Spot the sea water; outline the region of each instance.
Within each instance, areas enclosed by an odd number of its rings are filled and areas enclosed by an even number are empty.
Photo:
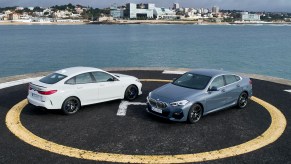
[[[0,77],[44,71],[52,71],[68,67],[76,66],[111,67],[174,67],[197,68],[207,68],[222,69],[235,72],[252,73],[291,79],[291,26],[284,25],[280,26],[262,25],[258,26],[250,25],[139,25],[2,25],[0,28]]]

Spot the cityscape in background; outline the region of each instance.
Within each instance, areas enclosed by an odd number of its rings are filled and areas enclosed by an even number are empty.
[[[174,3],[173,6],[166,8],[157,6],[153,3],[142,3],[138,4],[132,3],[128,3],[123,5],[112,4],[110,7],[102,9],[79,5],[68,4],[59,6],[57,5],[46,8],[40,7],[22,7],[20,6],[0,8],[0,23],[54,23],[93,23],[123,23],[133,21],[149,21],[154,23],[156,21],[177,21],[175,22],[186,21],[196,23],[201,23],[205,22],[212,23],[285,23],[291,23],[291,13],[281,12],[254,12],[235,10],[223,10],[218,6],[214,6],[210,8],[195,8],[181,7],[178,3]]]

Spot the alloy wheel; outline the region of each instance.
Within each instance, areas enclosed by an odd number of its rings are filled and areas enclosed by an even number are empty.
[[[138,91],[137,87],[136,87],[132,85],[128,87],[126,91],[126,97],[128,100],[132,100],[136,98],[138,93]]]
[[[76,113],[79,109],[80,107],[80,103],[78,99],[73,97],[69,98],[64,102],[63,108],[62,108],[64,113],[68,115]]]
[[[202,107],[200,105],[196,104],[195,104],[190,111],[189,115],[189,119],[188,117],[190,123],[194,123],[199,121],[201,119],[202,115]]]
[[[240,96],[238,102],[238,104],[239,108],[243,108],[247,105],[248,101],[248,97],[246,93],[244,91]]]

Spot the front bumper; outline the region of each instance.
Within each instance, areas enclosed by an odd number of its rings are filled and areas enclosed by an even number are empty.
[[[182,107],[168,107],[164,109],[162,109],[162,113],[158,113],[158,112],[152,110],[153,108],[153,107],[148,101],[147,103],[147,109],[146,107],[147,112],[156,116],[173,121],[181,122],[183,121],[187,121],[188,112],[190,108],[188,105],[186,105]]]
[[[142,83],[140,82],[135,83],[136,87],[137,85],[138,91],[138,95],[142,95]]]

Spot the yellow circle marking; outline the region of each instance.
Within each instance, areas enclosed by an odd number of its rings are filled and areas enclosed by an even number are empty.
[[[29,144],[38,148],[62,155],[78,158],[90,160],[103,161],[113,162],[134,163],[174,163],[197,162],[220,159],[239,155],[247,153],[261,148],[276,141],[280,137],[284,131],[286,127],[287,122],[284,116],[279,109],[268,103],[260,99],[253,96],[251,99],[265,108],[269,113],[271,117],[271,124],[265,132],[259,136],[251,140],[241,144],[230,147],[212,151],[193,154],[167,155],[134,155],[120,154],[108,153],[96,152],[74,148],[52,142],[39,137],[34,134],[25,128],[22,124],[20,120],[20,116],[23,109],[28,103],[26,99],[20,102],[14,106],[10,109],[6,116],[6,124],[9,130],[14,134],[20,139]],[[165,82],[165,80],[158,80],[160,82]],[[172,80],[167,80],[168,83]],[[151,81],[148,78],[147,81]],[[157,80],[153,80],[153,81],[157,82]]]

